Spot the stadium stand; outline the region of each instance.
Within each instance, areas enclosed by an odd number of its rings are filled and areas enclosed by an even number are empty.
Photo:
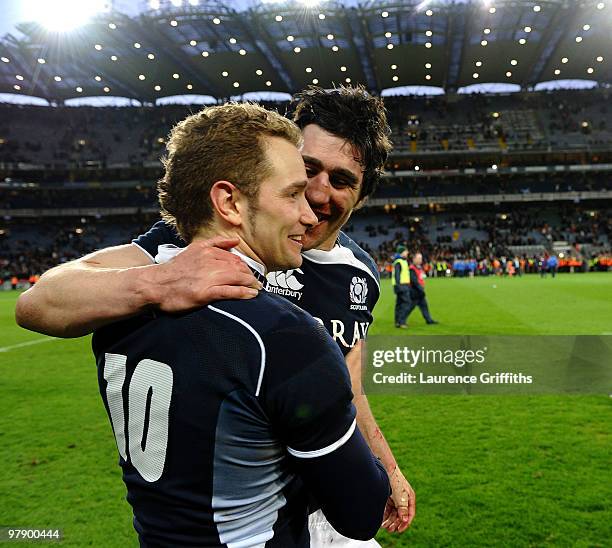
[[[327,88],[341,83],[362,84],[372,93],[383,95],[388,110],[394,147],[379,188],[346,228],[349,234],[375,256],[383,273],[397,242],[423,251],[431,265],[440,260],[450,266],[461,260],[491,261],[505,257],[537,258],[549,253],[573,258],[586,269],[608,268],[610,252],[610,213],[612,209],[612,112],[610,108],[610,33],[598,22],[607,12],[598,2],[504,2],[488,7],[476,2],[332,2],[312,12],[295,5],[256,4],[247,10],[231,9],[222,2],[185,3],[160,0],[135,17],[111,11],[99,14],[63,41],[37,23],[17,25],[19,35],[0,38],[0,93],[40,97],[47,106],[0,103],[0,279],[17,276],[26,280],[52,266],[104,246],[128,241],[157,219],[155,183],[162,173],[160,159],[170,127],[200,106],[193,104],[162,104],[162,100],[188,93],[216,102],[248,99],[247,93],[264,90],[291,94],[313,83]],[[99,96],[120,96],[133,106],[68,106],[68,101]],[[590,78],[591,89],[550,89],[551,81]],[[503,82],[502,93],[461,93],[472,84]],[[258,99],[266,106],[290,115],[292,103],[262,96]],[[409,95],[426,87],[439,95]]]
[[[528,93],[503,96],[481,95],[461,95],[424,98],[391,97],[386,99],[393,131],[394,153],[415,152],[547,150],[554,148],[577,150],[612,146],[612,112],[607,106],[609,91],[601,90]],[[22,163],[54,168],[84,166],[107,168],[122,168],[147,164],[157,166],[171,127],[194,110],[192,106],[128,107],[119,108],[10,106],[0,104],[0,162],[6,164]],[[284,113],[291,109],[288,102],[263,102],[267,106]]]

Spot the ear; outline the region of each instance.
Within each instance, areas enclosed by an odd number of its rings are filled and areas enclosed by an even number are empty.
[[[241,203],[244,199],[243,195],[235,185],[228,181],[217,181],[212,186],[210,192],[210,197],[214,212],[226,222],[236,227],[241,226],[243,222],[242,212],[243,208]]]
[[[353,211],[361,209],[365,204],[366,203],[367,203],[369,196],[365,196],[367,197],[360,198],[360,199],[356,204],[353,209]]]

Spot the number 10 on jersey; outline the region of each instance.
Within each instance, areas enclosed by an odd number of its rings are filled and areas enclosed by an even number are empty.
[[[110,417],[119,453],[126,462],[131,462],[142,478],[149,482],[156,482],[161,476],[164,469],[168,439],[169,410],[172,396],[173,376],[172,370],[167,364],[149,359],[143,359],[137,364],[129,383],[127,402],[127,425],[124,409],[123,387],[125,383],[127,356],[119,354],[105,353],[104,378],[107,383],[106,394]]]

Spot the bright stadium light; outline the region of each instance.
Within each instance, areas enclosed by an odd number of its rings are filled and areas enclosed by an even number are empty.
[[[108,10],[109,4],[107,0],[56,0],[52,2],[48,0],[24,0],[22,9],[25,16],[34,16],[34,21],[39,23],[47,29],[57,32],[63,32],[71,30],[81,26],[88,22],[96,14]]]

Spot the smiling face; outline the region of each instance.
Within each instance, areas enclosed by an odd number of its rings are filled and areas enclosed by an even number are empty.
[[[316,249],[329,250],[333,248],[341,228],[348,220],[353,210],[358,203],[363,179],[363,169],[356,157],[354,149],[347,141],[324,130],[316,124],[309,124],[302,130],[304,141],[302,153],[308,179],[308,185],[306,189],[306,197],[318,220],[317,224],[307,231],[303,241],[305,250],[316,248]]]
[[[271,175],[261,182],[256,198],[246,199],[247,214],[244,221],[242,239],[250,249],[254,258],[264,264],[269,271],[282,270],[299,267],[302,262],[303,237],[307,229],[317,222],[317,218],[309,206],[305,196],[307,180],[303,161],[296,147],[284,139],[276,137],[266,137],[266,153],[271,169]]]

